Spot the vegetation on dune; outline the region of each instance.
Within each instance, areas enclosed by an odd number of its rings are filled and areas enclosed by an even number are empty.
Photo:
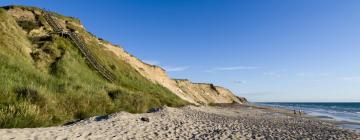
[[[32,38],[25,33],[41,25],[46,26],[43,19],[39,18],[39,23],[21,22],[17,21],[11,16],[4,9],[0,9],[0,118],[0,128],[29,127],[35,127],[59,125],[74,119],[81,119],[92,116],[109,114],[119,111],[126,111],[134,113],[145,112],[151,108],[165,105],[172,106],[180,106],[188,104],[165,88],[148,80],[142,76],[133,68],[123,60],[119,59],[113,54],[105,50],[97,43],[93,40],[89,48],[99,61],[115,74],[117,78],[116,82],[110,83],[104,79],[94,70],[89,65],[77,48],[67,38],[56,35],[50,35],[44,38]],[[80,33],[89,36],[91,35],[84,30],[78,29]]]

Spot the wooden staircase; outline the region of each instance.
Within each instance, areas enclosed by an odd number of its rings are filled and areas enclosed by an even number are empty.
[[[69,31],[70,32],[66,32],[53,18],[50,12],[44,11],[43,14],[44,17],[56,34],[59,34],[67,36],[77,47],[85,57],[92,67],[106,79],[111,82],[114,82],[116,79],[114,74],[113,74],[108,70],[100,63],[99,63],[86,46],[85,42],[77,33]]]

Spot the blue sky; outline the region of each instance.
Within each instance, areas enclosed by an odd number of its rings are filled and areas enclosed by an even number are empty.
[[[129,52],[144,61],[159,65],[167,69],[170,75],[175,78],[186,78],[198,82],[209,82],[229,88],[238,95],[247,97],[251,101],[360,101],[360,1],[356,0],[220,0],[103,0],[99,1],[77,0],[46,1],[34,0],[1,0],[0,5],[10,5],[15,4],[42,7],[62,14],[79,18],[90,32],[115,44],[121,45]]]

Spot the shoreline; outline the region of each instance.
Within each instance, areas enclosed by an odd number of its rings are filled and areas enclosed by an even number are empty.
[[[359,132],[360,132],[360,123],[358,122],[346,121],[334,118],[334,117],[323,115],[312,115],[304,111],[301,112],[305,114],[301,117],[305,117],[309,119],[313,119],[317,120],[324,121],[331,123],[339,127],[340,128],[353,130]],[[268,106],[260,104],[256,104],[257,103],[249,105],[252,106],[256,106],[260,107],[271,108],[276,109],[289,111],[290,113],[294,111],[293,110],[285,107],[278,107]]]
[[[234,105],[200,106],[202,107],[190,106],[175,108],[166,107],[154,113],[133,114],[122,112],[105,116],[94,117],[80,121],[70,125],[64,126],[41,128],[9,129],[0,129],[0,139],[4,140],[11,139],[355,139],[360,139],[360,133],[350,130],[337,127],[333,121],[323,121],[307,115],[303,117],[297,117],[291,116],[291,111],[287,110],[268,107],[245,105]]]

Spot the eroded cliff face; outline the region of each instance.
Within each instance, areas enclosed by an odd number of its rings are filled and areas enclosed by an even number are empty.
[[[241,98],[236,96],[229,90],[225,88],[216,86],[212,84],[193,83],[188,80],[175,80],[170,78],[167,74],[165,70],[160,67],[153,65],[147,64],[143,62],[137,58],[128,53],[121,47],[110,43],[104,40],[100,39],[88,32],[86,30],[79,20],[73,18],[56,15],[54,18],[58,24],[66,30],[71,30],[77,32],[84,39],[87,44],[96,44],[93,46],[96,46],[106,50],[110,53],[114,53],[118,58],[117,59],[125,60],[129,64],[135,69],[144,77],[149,80],[166,88],[184,100],[197,105],[204,105],[212,103],[243,103],[247,102],[245,98]],[[39,26],[39,28],[29,31],[28,35],[32,37],[40,37],[47,36],[50,32],[53,29],[47,25],[38,25],[40,20],[46,20],[41,18],[41,9],[13,8],[7,11],[18,21],[31,21],[34,25]],[[23,24],[27,24],[26,22]]]
[[[122,48],[111,44],[106,42],[99,42],[103,45],[110,51],[114,52],[118,57],[125,60],[132,66],[141,74],[148,79],[165,87],[183,99],[191,103],[199,105],[204,105],[212,103],[238,103],[242,104],[247,102],[245,98],[239,97],[235,95],[229,90],[225,88],[212,85],[214,84],[193,83],[188,80],[171,79],[167,74],[165,70],[160,67],[154,65],[150,65],[145,63],[133,56],[129,54]]]
[[[191,96],[192,99],[196,102],[200,104],[221,103],[239,103],[241,104],[246,102],[247,101],[243,99],[236,96],[229,90],[225,88],[213,85],[214,84],[204,83],[193,83],[188,80],[179,79],[175,80],[179,88],[187,94]]]
[[[130,64],[133,67],[142,75],[146,78],[153,82],[161,85],[167,88],[181,98],[191,103],[193,103],[197,104],[195,100],[188,94],[184,92],[179,88],[174,80],[170,79],[170,77],[166,74],[165,70],[160,67],[153,65],[147,64],[126,52],[124,49],[118,46],[113,45],[109,43],[100,41],[99,43],[103,45],[107,49],[112,52],[116,54],[119,58],[124,60]]]

